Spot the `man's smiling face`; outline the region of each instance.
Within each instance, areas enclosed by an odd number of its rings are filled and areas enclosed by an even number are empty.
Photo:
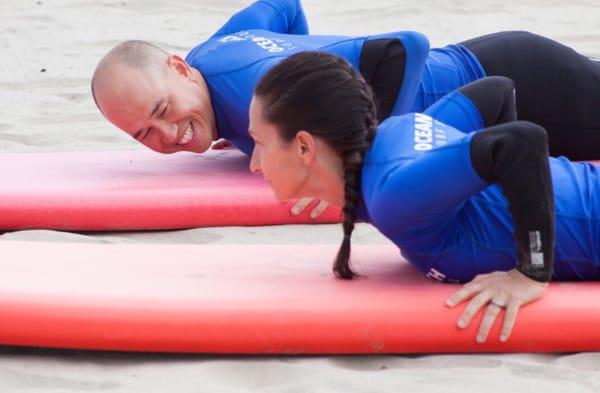
[[[199,72],[188,66],[183,59],[174,55],[166,55],[163,63],[153,64],[147,67],[135,67],[121,63],[104,65],[94,76],[93,88],[96,101],[101,111],[109,121],[151,149],[161,153],[172,153],[180,151],[188,151],[199,153],[206,151],[217,136],[214,114],[208,90]]]

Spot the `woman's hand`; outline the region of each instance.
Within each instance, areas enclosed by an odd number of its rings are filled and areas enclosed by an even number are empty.
[[[477,336],[477,342],[481,343],[485,342],[493,324],[504,307],[506,311],[500,337],[501,342],[506,342],[510,336],[513,327],[520,307],[536,300],[542,297],[548,284],[532,280],[515,269],[507,272],[501,271],[476,276],[472,281],[466,284],[445,301],[447,306],[454,307],[466,300],[471,299],[468,305],[459,319],[457,325],[461,328],[466,328],[479,310],[488,305]]]
[[[302,198],[292,206],[291,211],[292,215],[300,215],[309,204],[315,200],[315,198]],[[320,200],[318,204],[313,208],[310,214],[310,218],[315,219],[319,217],[325,210],[329,205],[326,201]]]

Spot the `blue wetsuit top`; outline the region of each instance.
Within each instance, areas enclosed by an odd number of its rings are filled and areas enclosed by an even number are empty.
[[[414,101],[410,110],[412,112],[423,112],[442,97],[451,92],[468,83],[482,78],[486,76],[485,71],[476,56],[466,48],[460,45],[449,45],[442,48],[431,49],[425,64],[425,68],[422,75]]]
[[[272,67],[285,58],[300,51],[313,50],[325,51],[343,57],[358,70],[361,51],[364,43],[369,40],[385,38],[395,38],[401,41],[406,53],[403,81],[392,113],[406,113],[414,100],[429,48],[428,40],[422,34],[414,32],[398,32],[373,36],[353,37],[331,36],[307,36],[308,28],[299,0],[262,0],[254,3],[234,16],[214,35],[207,41],[194,48],[186,57],[186,62],[201,72],[207,83],[210,92],[220,137],[227,139],[246,154],[252,154],[253,142],[248,133],[248,111],[254,87],[265,73]]]
[[[363,201],[358,208],[358,216],[370,222],[397,245],[406,259],[428,277],[446,282],[468,282],[478,274],[514,268],[517,261],[513,223],[508,204],[499,185],[484,182],[473,168],[470,153],[470,145],[476,130],[483,128],[481,116],[471,101],[459,92],[455,92],[437,102],[423,114],[408,114],[389,118],[380,125],[373,144],[366,156],[361,179]],[[598,280],[600,276],[600,168],[588,163],[573,163],[564,158],[549,158],[555,198],[556,241],[553,280]]]

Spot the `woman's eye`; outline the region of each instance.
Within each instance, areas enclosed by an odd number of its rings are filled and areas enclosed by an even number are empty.
[[[167,111],[168,106],[165,106],[165,107],[162,112],[161,111],[160,117],[164,117]]]

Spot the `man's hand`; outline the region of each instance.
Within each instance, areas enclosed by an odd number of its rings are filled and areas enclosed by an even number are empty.
[[[478,311],[487,305],[487,309],[481,323],[477,337],[477,342],[484,343],[496,319],[503,309],[506,309],[500,337],[500,341],[506,342],[509,338],[517,317],[520,307],[541,298],[544,294],[548,283],[543,283],[532,280],[515,269],[507,272],[499,271],[488,274],[479,275],[456,292],[445,302],[447,306],[454,307],[467,300],[471,299],[460,318],[457,324],[460,328],[466,328]]]
[[[313,198],[302,198],[292,206],[291,210],[291,214],[296,216],[301,214],[306,208],[309,205],[317,199]],[[313,208],[310,214],[310,218],[315,219],[321,216],[321,215],[329,205],[326,201],[320,200],[318,204]]]

